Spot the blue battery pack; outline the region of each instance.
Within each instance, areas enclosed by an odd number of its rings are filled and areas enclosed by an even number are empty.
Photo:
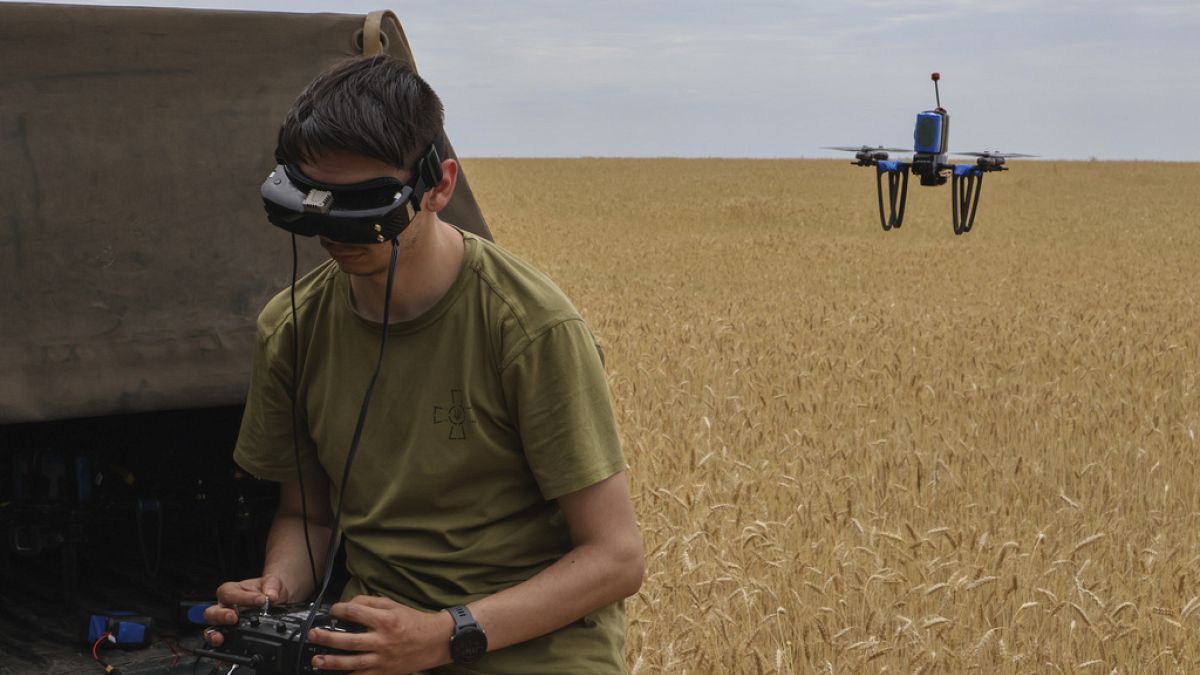
[[[924,153],[937,155],[945,152],[944,146],[945,137],[947,130],[947,122],[945,114],[932,111],[918,112],[914,133],[914,150],[918,153]]]
[[[116,646],[129,649],[147,647],[150,643],[152,618],[124,611],[111,611],[103,613],[90,615],[87,635],[88,645],[92,644],[107,632],[115,638]]]

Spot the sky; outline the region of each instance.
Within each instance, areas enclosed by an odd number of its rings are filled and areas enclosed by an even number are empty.
[[[941,72],[941,102],[951,115],[950,150],[1021,152],[1056,159],[1195,161],[1200,144],[1200,0],[849,0],[817,1],[609,0],[602,2],[531,0],[388,3],[384,0],[208,0],[76,1],[72,4],[120,5],[363,14],[375,9],[394,9],[405,26],[419,70],[445,101],[448,134],[464,157],[630,156],[795,158],[841,156],[820,146],[862,144],[911,147],[915,114],[936,106],[930,72]]]

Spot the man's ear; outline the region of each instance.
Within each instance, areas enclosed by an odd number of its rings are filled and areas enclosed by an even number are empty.
[[[422,211],[439,212],[447,206],[453,194],[457,181],[458,165],[456,159],[448,158],[441,162],[442,179],[437,185],[427,190],[423,196],[421,207]]]

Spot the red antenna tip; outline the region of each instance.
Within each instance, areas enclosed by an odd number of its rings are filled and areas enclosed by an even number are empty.
[[[931,75],[931,79],[936,82],[940,80],[940,73],[934,71]]]

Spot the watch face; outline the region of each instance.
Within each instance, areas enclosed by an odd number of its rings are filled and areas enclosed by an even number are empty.
[[[453,660],[457,663],[470,663],[476,661],[486,653],[487,647],[487,640],[483,631],[477,627],[473,626],[464,629],[454,635],[451,642],[451,651]]]

